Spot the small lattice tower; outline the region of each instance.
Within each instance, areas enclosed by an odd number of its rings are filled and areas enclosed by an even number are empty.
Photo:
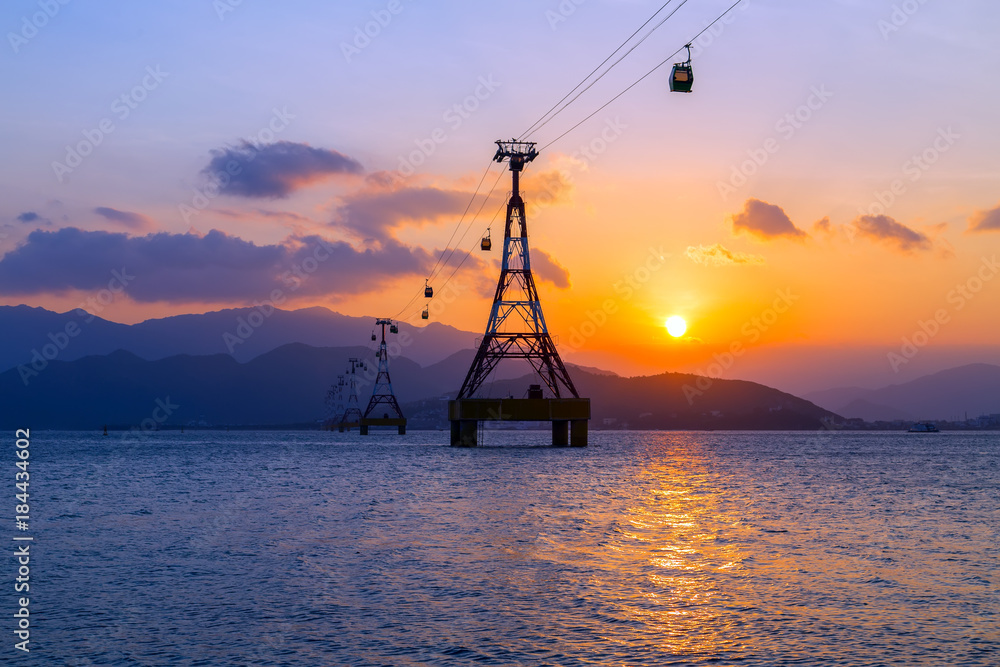
[[[378,369],[372,395],[361,420],[361,434],[367,434],[370,426],[396,426],[400,435],[405,434],[406,421],[393,391],[388,366],[388,356],[386,340],[386,326],[391,334],[398,333],[398,328],[391,319],[381,318],[376,321],[376,326],[381,326],[381,339],[377,353]]]
[[[339,421],[339,430],[343,431],[353,426],[360,426],[362,421],[362,414],[359,407],[357,388],[356,371],[360,368],[365,368],[363,362],[358,358],[351,357],[348,361],[349,368],[346,374],[348,394],[346,408]]]
[[[336,425],[345,409],[344,400],[344,389],[346,384],[344,379],[344,375],[337,375],[337,382],[328,389],[325,399],[326,411],[326,424],[329,429]]]

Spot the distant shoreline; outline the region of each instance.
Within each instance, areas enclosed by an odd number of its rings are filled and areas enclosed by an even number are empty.
[[[658,432],[681,433],[687,432],[708,433],[724,432],[728,433],[759,432],[791,433],[795,432],[812,433],[907,432],[911,424],[901,425],[879,425],[869,424],[861,428],[812,429],[776,428],[718,428],[710,429],[688,428],[652,428],[648,429],[636,428],[590,428],[592,432],[610,433],[617,432],[634,432],[641,433]],[[165,425],[157,430],[144,432],[135,438],[162,432],[178,433],[182,431],[186,433],[212,432],[259,431],[331,432],[336,434],[338,431],[307,424],[279,424],[277,425],[253,425],[175,426]],[[940,432],[1000,432],[1000,425],[981,427],[960,426],[943,422],[936,422]],[[103,428],[50,428],[43,426],[31,426],[33,430],[48,432],[70,432],[74,433],[103,432]],[[549,432],[549,426],[526,428],[499,428],[487,427],[488,431],[505,432]],[[130,432],[134,427],[130,425],[109,425],[107,427],[109,437]],[[407,429],[411,432],[440,432],[447,433],[449,429],[439,428],[422,428],[416,427]],[[373,429],[372,434],[396,435],[393,429]],[[357,433],[357,428],[347,432]]]

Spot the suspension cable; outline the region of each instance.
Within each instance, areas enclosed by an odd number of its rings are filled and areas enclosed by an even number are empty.
[[[574,102],[607,74],[618,64],[648,38],[657,29],[673,16],[689,0],[682,0],[682,2],[676,7],[663,19],[617,60],[595,79],[584,88],[577,93],[574,97],[564,104],[551,116],[535,128],[532,132],[533,133],[538,131]]]
[[[561,139],[602,110],[649,76],[658,69],[675,58],[686,46],[682,46],[669,56],[623,90],[595,110],[591,113],[554,139],[545,144],[541,150],[545,149]],[[737,0],[732,5],[692,38],[686,44],[692,44],[699,37],[717,23],[743,1]]]
[[[533,131],[538,124],[581,86],[619,51],[637,34],[665,8],[673,0],[668,0],[623,42],[582,80],[561,99],[557,102],[518,137],[521,139],[525,138],[529,133]]]

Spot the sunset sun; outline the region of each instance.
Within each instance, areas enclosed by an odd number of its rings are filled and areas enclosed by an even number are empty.
[[[683,336],[687,329],[687,323],[682,317],[675,315],[670,317],[665,321],[665,325],[669,334],[675,338]]]

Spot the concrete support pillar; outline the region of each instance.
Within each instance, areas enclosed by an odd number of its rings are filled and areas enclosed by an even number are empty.
[[[451,445],[463,447],[477,447],[477,442],[478,420],[456,420],[451,422]]]
[[[556,447],[564,447],[569,445],[569,422],[566,420],[552,420],[552,445]]]
[[[398,435],[405,435],[406,433],[406,428],[405,424],[401,424],[398,428]]]
[[[588,420],[584,419],[570,421],[570,445],[574,447],[586,447],[588,443]]]
[[[360,435],[368,435],[369,433],[369,428],[367,424],[361,424],[359,427]]]

